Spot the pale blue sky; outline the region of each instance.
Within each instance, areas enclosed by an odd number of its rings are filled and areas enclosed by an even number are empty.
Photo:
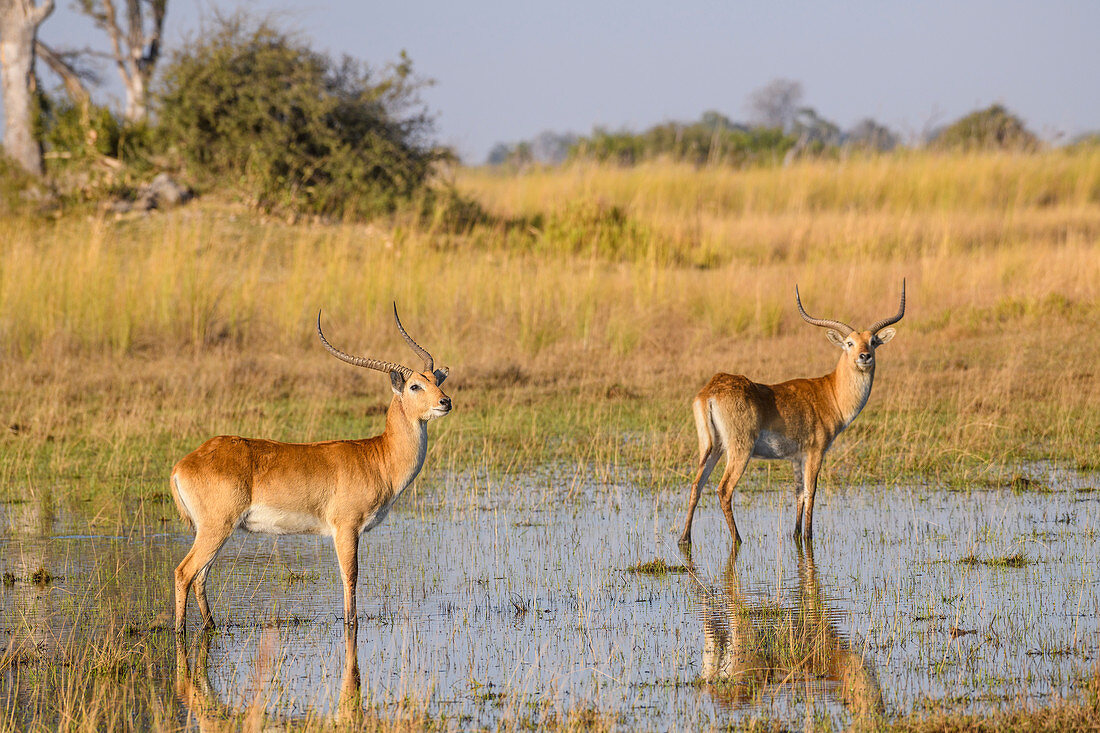
[[[1005,104],[1047,140],[1100,128],[1100,3],[1087,0],[888,2],[884,0],[836,2],[779,1],[750,3],[565,0],[535,4],[500,0],[480,2],[319,0],[310,4],[275,0],[255,0],[242,5],[256,13],[278,12],[287,27],[299,29],[318,49],[352,55],[376,66],[394,59],[405,48],[420,73],[437,81],[423,96],[437,116],[437,137],[473,164],[483,162],[492,144],[528,139],[545,130],[588,133],[594,125],[640,129],[666,120],[692,120],[712,108],[736,120],[747,117],[746,97],[777,76],[801,81],[807,105],[846,128],[868,115],[909,137],[996,101]],[[59,46],[103,45],[100,35],[78,16],[70,0],[59,0],[56,12],[42,27],[42,38]],[[182,34],[196,32],[212,4],[169,0],[166,51],[178,47]],[[116,100],[121,94],[114,68],[104,64],[103,76]]]

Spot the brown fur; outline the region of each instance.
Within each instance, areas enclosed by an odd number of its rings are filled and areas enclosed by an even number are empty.
[[[721,456],[726,455],[726,466],[718,490],[720,503],[735,545],[741,541],[732,510],[732,494],[751,457],[790,460],[795,470],[797,503],[794,534],[803,534],[812,538],[812,516],[818,476],[825,454],[837,436],[856,418],[869,397],[874,377],[875,349],[893,338],[895,329],[887,328],[875,333],[854,331],[842,338],[836,330],[827,331],[829,339],[844,350],[834,372],[817,378],[791,380],[777,384],[758,384],[743,376],[720,373],[713,376],[694,399],[693,408],[699,441],[699,463],[689,500],[681,544],[690,545],[693,515],[703,488]]]
[[[221,547],[238,526],[262,532],[330,534],[333,538],[344,587],[345,623],[355,625],[355,590],[358,569],[357,556],[359,534],[382,520],[399,493],[413,481],[423,464],[427,445],[426,422],[450,411],[452,401],[438,388],[448,371],[412,372],[407,379],[391,375],[395,394],[387,411],[385,432],[363,440],[338,440],[305,444],[227,436],[214,437],[175,464],[170,483],[178,511],[196,530],[194,545],[175,571],[177,631],[183,630],[188,590],[193,586],[205,626],[214,626],[205,591],[205,578]]]

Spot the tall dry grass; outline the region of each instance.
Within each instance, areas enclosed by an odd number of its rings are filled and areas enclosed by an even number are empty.
[[[83,495],[123,484],[125,493],[156,493],[174,458],[214,432],[234,432],[296,440],[363,435],[379,430],[386,382],[337,364],[316,347],[313,323],[322,307],[329,339],[342,348],[390,359],[411,359],[392,326],[389,303],[396,300],[412,334],[451,367],[456,413],[434,427],[427,482],[453,471],[519,469],[549,461],[579,461],[605,471],[628,465],[658,483],[686,482],[694,456],[689,399],[712,372],[724,369],[768,381],[826,373],[838,357],[819,331],[802,323],[792,304],[797,282],[810,312],[864,324],[894,311],[902,277],[908,279],[908,309],[897,339],[884,349],[872,403],[833,449],[827,470],[847,480],[886,480],[912,473],[969,485],[998,478],[1021,462],[1049,459],[1097,470],[1100,403],[1095,369],[1100,271],[1100,153],[1055,151],[1036,155],[945,156],[913,154],[740,171],[659,165],[625,169],[581,166],[506,177],[482,170],[458,170],[455,183],[493,216],[456,234],[411,219],[371,225],[286,224],[209,202],[144,219],[7,219],[0,226],[0,418],[4,419],[0,481],[9,493]]]

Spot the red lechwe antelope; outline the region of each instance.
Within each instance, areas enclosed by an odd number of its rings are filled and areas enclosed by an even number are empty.
[[[332,347],[322,333],[318,314],[318,335],[324,347],[335,357],[350,364],[388,373],[394,395],[387,411],[384,433],[373,438],[298,444],[228,436],[213,438],[175,464],[170,480],[171,491],[181,518],[196,529],[194,544],[175,571],[175,625],[178,632],[184,628],[188,590],[193,586],[205,627],[214,626],[206,594],[205,579],[219,551],[235,529],[276,534],[318,534],[332,536],[343,582],[345,623],[355,627],[358,537],[382,521],[401,492],[415,479],[424,462],[427,445],[426,422],[449,413],[453,403],[439,388],[450,370],[434,368],[433,357],[406,333],[393,307],[397,330],[425,364],[421,373],[400,364],[353,356]]]
[[[896,329],[886,328],[902,319],[905,309],[905,280],[897,315],[877,322],[865,331],[857,331],[841,321],[811,318],[802,307],[797,287],[795,291],[798,311],[809,324],[828,328],[827,338],[844,351],[834,371],[822,377],[792,380],[772,385],[756,383],[741,375],[716,374],[694,398],[693,410],[699,441],[699,466],[691,492],[681,544],[690,544],[693,515],[703,488],[724,450],[727,462],[718,490],[720,502],[735,544],[741,542],[731,507],[732,494],[751,457],[790,460],[795,470],[797,507],[794,534],[811,538],[813,510],[818,476],[825,454],[837,436],[856,418],[868,400],[874,378],[876,349],[894,337]]]

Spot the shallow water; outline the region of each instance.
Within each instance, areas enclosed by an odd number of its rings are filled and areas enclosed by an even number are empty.
[[[19,579],[0,588],[0,651],[9,650],[0,680],[0,700],[25,699],[33,670],[93,636],[133,628],[164,649],[150,673],[162,677],[164,694],[182,700],[180,722],[196,725],[206,716],[265,715],[277,719],[325,718],[364,708],[386,719],[421,710],[455,728],[566,719],[572,711],[594,709],[633,729],[700,728],[761,714],[799,727],[816,719],[841,724],[875,714],[894,716],[945,704],[972,712],[1009,708],[1070,692],[1096,661],[1100,642],[1100,570],[1094,549],[1100,518],[1100,492],[1094,479],[1044,471],[1048,492],[977,491],[965,493],[910,487],[876,487],[819,493],[812,545],[792,541],[793,499],[787,491],[743,492],[735,496],[735,511],[744,543],[735,557],[712,487],[699,504],[690,558],[676,547],[687,492],[657,495],[625,484],[597,488],[545,474],[502,483],[449,481],[444,498],[404,497],[386,521],[360,540],[359,629],[349,651],[342,621],[342,591],[329,539],[236,534],[223,550],[208,581],[218,633],[200,635],[195,601],[189,603],[190,634],[177,654],[170,622],[171,572],[192,541],[174,519],[164,532],[104,531],[72,517],[50,518],[30,505],[9,505],[0,518],[0,569]],[[687,570],[654,577],[627,572],[629,566],[658,558]],[[965,557],[991,560],[1023,554],[1022,568],[961,563]],[[40,566],[57,576],[45,585],[27,579]]]

